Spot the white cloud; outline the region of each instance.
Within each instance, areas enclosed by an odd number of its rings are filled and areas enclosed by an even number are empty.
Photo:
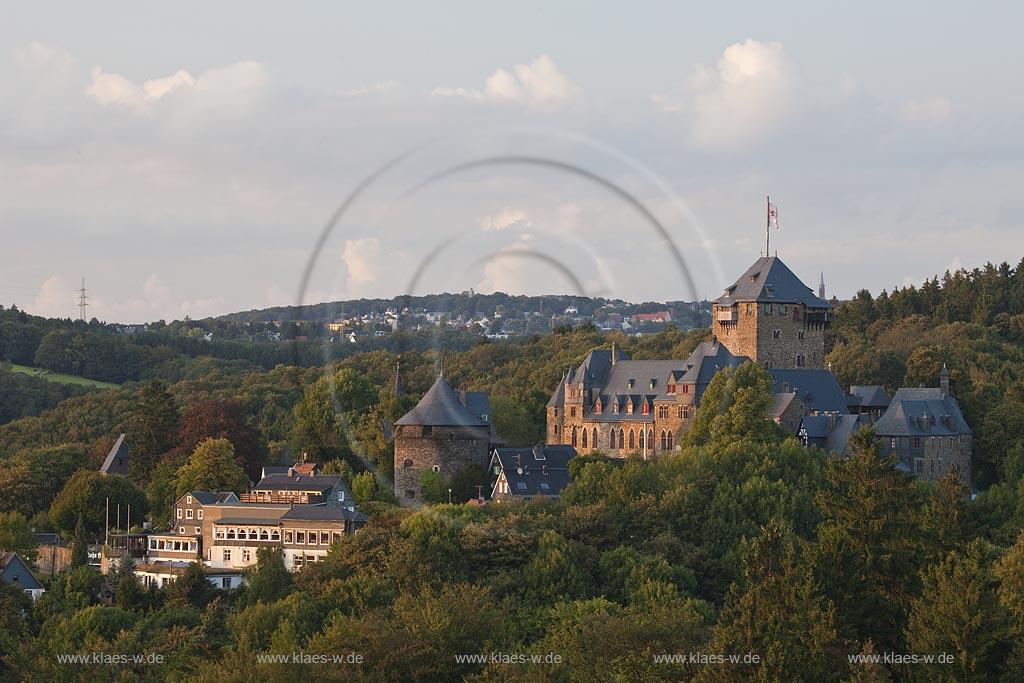
[[[76,297],[71,286],[60,275],[52,275],[44,281],[35,299],[31,310],[34,314],[47,317],[61,318],[74,317],[76,313]]]
[[[663,111],[684,112],[691,117],[689,140],[694,146],[721,151],[738,151],[771,135],[781,127],[795,110],[799,79],[795,66],[784,52],[782,44],[777,42],[765,43],[749,39],[726,48],[716,66],[696,65],[686,81],[686,95],[682,99],[664,95],[654,95],[654,101]]]
[[[581,88],[575,84],[562,72],[548,55],[541,55],[528,64],[519,64],[514,66],[511,73],[501,67],[485,79],[483,91],[461,87],[455,88],[443,86],[435,88],[431,94],[442,96],[454,96],[477,100],[486,100],[496,102],[512,102],[530,105],[550,105],[564,103],[579,99],[582,94]]]
[[[346,240],[341,259],[346,269],[346,286],[349,292],[356,286],[374,282],[381,265],[381,252],[379,240],[375,237]]]
[[[529,215],[523,210],[506,207],[496,214],[485,216],[479,219],[479,224],[482,229],[486,231],[493,230],[499,231],[513,225],[529,226],[531,224]]]
[[[952,103],[944,97],[932,97],[923,99],[908,100],[900,106],[897,113],[900,119],[909,124],[936,125],[942,124],[949,120],[952,114]]]
[[[174,94],[189,94],[209,100],[220,98],[238,98],[263,89],[267,83],[267,76],[262,65],[254,61],[241,61],[226,66],[209,69],[196,78],[187,71],[179,70],[170,76],[148,80],[140,85],[119,74],[106,72],[99,66],[92,67],[91,76],[92,80],[85,88],[85,93],[102,106],[118,106],[139,113],[149,113],[157,103]]]

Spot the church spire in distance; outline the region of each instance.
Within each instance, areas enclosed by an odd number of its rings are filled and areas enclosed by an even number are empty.
[[[822,270],[818,291],[818,297],[825,300],[825,286],[823,272]]]

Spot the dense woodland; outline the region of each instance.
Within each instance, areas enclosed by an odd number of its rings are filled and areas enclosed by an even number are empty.
[[[0,312],[0,359],[32,365],[62,349],[51,334],[86,338],[77,369],[121,366],[123,386],[25,404],[0,429],[0,545],[31,554],[31,530],[57,529],[79,548],[102,537],[102,502],[122,502],[163,528],[174,495],[188,488],[227,488],[257,476],[261,466],[308,452],[330,471],[345,472],[370,522],[360,533],[336,543],[326,561],[287,574],[278,553],[262,552],[246,588],[228,592],[211,589],[197,568],[163,590],[143,590],[127,568],[102,578],[79,557],[70,573],[43,578],[49,590],[32,605],[16,591],[0,587],[0,678],[29,681],[362,681],[908,681],[1024,681],[1024,262],[948,274],[918,287],[858,296],[838,306],[827,358],[843,385],[936,386],[943,362],[975,436],[975,497],[952,477],[933,485],[916,481],[880,457],[871,432],[858,434],[846,461],[801,446],[762,418],[772,394],[766,372],[750,364],[717,375],[681,450],[651,462],[590,456],[573,460],[574,482],[558,503],[477,507],[441,504],[414,511],[396,509],[388,489],[391,461],[388,428],[431,385],[441,364],[454,384],[490,392],[496,428],[509,444],[528,445],[542,439],[545,404],[560,376],[591,349],[616,341],[635,358],[684,358],[708,333],[671,330],[639,339],[600,334],[588,326],[509,343],[459,337],[433,345],[356,352],[325,365],[259,357],[261,344],[234,356],[165,330],[150,338],[119,336],[99,326],[38,319],[9,309]],[[164,664],[59,665],[57,655],[70,652],[160,653]],[[119,432],[132,434],[133,459],[130,477],[100,477],[94,473]],[[257,655],[360,653],[361,664],[261,664]],[[559,664],[463,663],[457,654],[559,654]],[[849,655],[952,655],[952,663],[850,664]],[[758,664],[707,663],[707,657],[757,654]],[[705,662],[660,663],[656,655],[705,655]],[[114,597],[108,605],[97,602],[102,580]],[[400,360],[403,393],[395,396],[395,370]],[[26,396],[51,390],[33,379]]]

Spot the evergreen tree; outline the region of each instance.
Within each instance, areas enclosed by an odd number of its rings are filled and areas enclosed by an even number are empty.
[[[866,427],[849,439],[849,458],[832,460],[827,471],[828,486],[817,493],[816,502],[823,519],[818,529],[818,539],[809,549],[809,558],[818,580],[834,603],[844,626],[844,637],[863,642],[870,638],[887,650],[899,651],[906,610],[918,584],[917,572],[924,560],[925,541],[920,519],[921,495],[913,478],[895,469],[896,457],[879,458],[880,449],[874,429]]]
[[[991,562],[982,541],[974,541],[962,552],[950,552],[947,557],[923,571],[923,587],[920,597],[913,601],[906,632],[910,652],[935,654],[946,653],[954,655],[954,663],[925,664],[911,669],[912,679],[924,683],[937,680],[954,680],[964,683],[981,683],[992,680],[1006,658],[1010,647],[1008,613],[999,601]],[[950,677],[951,670],[956,672],[955,677]]]
[[[153,380],[143,388],[129,423],[128,434],[130,446],[130,465],[132,478],[137,482],[148,482],[160,456],[175,447],[179,428],[179,411],[174,399],[163,383],[158,380]]]
[[[72,549],[70,563],[72,569],[87,565],[88,563],[88,545],[83,517],[80,513],[76,524],[72,541]]]

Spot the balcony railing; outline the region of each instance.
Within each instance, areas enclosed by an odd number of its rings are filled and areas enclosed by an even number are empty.
[[[738,318],[738,311],[735,309],[720,309],[715,313],[716,320],[720,322],[737,322]]]
[[[286,494],[245,493],[240,495],[240,502],[245,503],[255,503],[296,504],[318,504],[324,501],[322,494],[318,493],[295,492]]]

